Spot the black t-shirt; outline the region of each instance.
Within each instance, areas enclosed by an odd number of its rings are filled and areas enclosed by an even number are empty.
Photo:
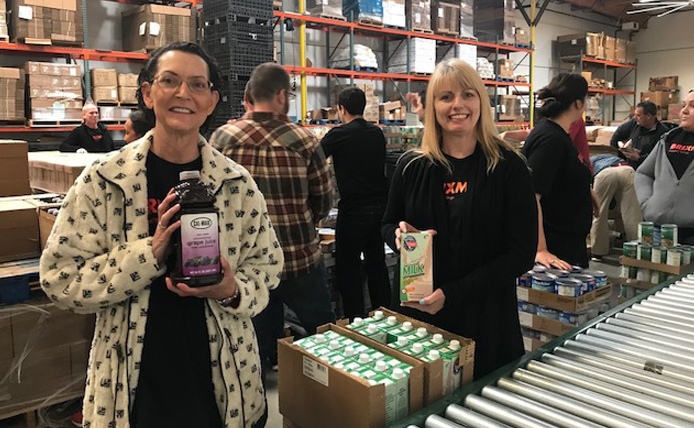
[[[113,151],[115,147],[114,143],[107,129],[101,124],[97,124],[97,128],[91,128],[84,124],[74,129],[62,143],[60,147],[60,152],[75,152],[82,147],[90,153],[103,153]]]
[[[182,298],[167,289],[164,278],[168,273],[151,284],[151,290],[138,386],[136,390],[132,424],[133,428],[181,427],[222,428],[222,424],[213,391],[211,360],[205,314],[205,300],[193,297]],[[174,164],[160,158],[150,151],[146,160],[148,190],[148,213],[150,236],[154,235],[158,222],[157,208],[172,187],[179,183],[179,174],[183,171],[198,170],[202,169],[202,157],[188,164]],[[168,261],[169,270],[175,265],[175,257],[171,256]]]
[[[478,163],[481,155],[478,147],[474,152],[465,158],[459,159],[446,155],[446,159],[451,163],[452,168],[452,172],[444,175],[443,183],[444,193],[450,228],[452,238],[451,243],[452,250],[457,259],[461,258],[463,251],[463,247],[469,246],[469,242],[466,238],[467,232],[467,228],[472,220],[472,195],[474,190],[475,182],[474,178],[478,169]]]
[[[620,125],[613,135],[610,143],[614,148],[618,148],[618,142],[632,141],[632,148],[639,150],[640,155],[638,160],[627,160],[630,165],[636,170],[655,147],[662,135],[668,131],[668,128],[658,120],[653,128],[650,129],[639,126],[635,118]]]
[[[677,176],[678,180],[681,179],[694,158],[694,133],[688,132],[681,128],[678,128],[669,133],[666,140],[667,156]]]
[[[590,190],[591,180],[591,173],[580,160],[578,152],[567,133],[562,127],[550,120],[542,120],[532,131],[526,140],[522,152],[526,157],[532,172],[532,177],[535,193],[540,194],[545,234],[550,233],[556,235],[585,236],[589,233],[592,219],[592,203]]]
[[[385,138],[380,128],[367,122],[359,117],[348,124],[331,129],[323,138],[321,144],[326,157],[333,156],[334,167],[340,196],[340,209],[348,209],[352,206],[377,205],[385,205],[388,192],[388,182],[385,174],[386,144]]]

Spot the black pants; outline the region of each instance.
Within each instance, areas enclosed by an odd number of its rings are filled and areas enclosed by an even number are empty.
[[[368,282],[369,293],[372,307],[389,306],[391,291],[385,260],[384,242],[381,237],[381,222],[385,208],[385,205],[355,207],[351,209],[340,209],[338,216],[336,228],[336,267],[337,285],[343,300],[344,315],[350,319],[356,316],[361,316],[365,314],[361,269],[361,257],[363,253]]]
[[[556,256],[572,265],[576,265],[585,268],[589,268],[589,261],[586,242],[587,235],[575,234],[557,234],[545,231],[546,241],[548,251]]]

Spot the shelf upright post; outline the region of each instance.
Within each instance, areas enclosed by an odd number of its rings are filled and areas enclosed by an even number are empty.
[[[498,37],[497,35],[496,40],[495,54],[494,60],[495,64],[494,68],[495,72],[495,79],[498,83],[500,81],[499,72],[499,57],[500,51]],[[499,122],[499,115],[498,94],[499,88],[498,84],[494,84],[494,98],[492,103],[495,107],[495,113],[494,114],[495,122]]]
[[[534,86],[535,63],[534,52],[534,47],[536,44],[536,0],[530,0],[531,8],[531,15],[530,38],[531,47],[530,58],[529,83],[530,83],[529,92],[530,128],[534,127],[535,115]]]
[[[88,27],[87,14],[87,0],[81,0],[82,21],[83,27],[84,49],[89,49]],[[86,99],[91,100],[91,75],[90,71],[89,58],[86,54],[83,59],[85,80]]]
[[[407,73],[405,73],[409,76],[411,75],[411,53],[410,49],[411,43],[411,34],[408,33],[406,41],[406,51],[407,49],[406,55],[407,53],[406,60],[407,58],[406,65],[406,69]],[[411,93],[411,78],[412,77],[408,77],[407,82],[407,93]]]
[[[280,64],[283,65],[285,64],[285,31],[284,27],[285,23],[284,18],[280,17],[279,27],[280,33]]]
[[[382,69],[384,73],[388,73],[388,57],[389,53],[388,48],[388,36],[384,34],[383,39],[383,52],[384,52],[383,56]],[[384,104],[388,101],[386,92],[387,84],[387,80],[383,80],[383,94],[382,98]]]
[[[326,62],[328,69],[332,68],[331,63],[331,59],[330,32],[331,34],[330,28],[325,28],[326,38]],[[327,76],[326,94],[327,94],[328,105],[331,105],[331,77]]]
[[[300,74],[301,90],[301,123],[305,125],[305,119],[307,115],[307,93],[306,70],[305,72],[306,64],[306,23],[302,20],[300,24],[300,29],[299,33],[300,37],[300,66],[302,69]],[[299,12],[302,16],[305,12],[305,0],[299,0]]]
[[[349,38],[350,60],[350,71],[353,72],[355,71],[354,66],[354,27],[350,25]],[[350,85],[354,85],[354,76],[352,73],[350,76]],[[356,22],[354,18],[354,10],[351,10],[351,22]],[[300,1],[306,1],[302,0]]]

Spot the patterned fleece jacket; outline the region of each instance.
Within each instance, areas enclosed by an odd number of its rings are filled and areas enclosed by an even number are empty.
[[[129,427],[129,417],[136,392],[144,340],[151,283],[166,272],[166,266],[158,265],[152,251],[152,240],[149,236],[147,214],[146,158],[151,145],[151,131],[138,141],[110,154],[85,169],[67,195],[40,261],[41,286],[47,295],[60,307],[79,313],[97,313],[96,327],[90,354],[83,410],[85,428]],[[214,390],[221,418],[226,428],[249,427],[263,414],[265,406],[256,336],[250,319],[267,306],[270,289],[277,287],[283,265],[283,254],[269,219],[264,199],[247,170],[222,155],[200,137],[199,142],[203,164],[201,175],[203,181],[214,187],[219,215],[221,253],[236,270],[234,274],[242,296],[238,308],[223,307],[212,299],[207,299],[205,307]]]

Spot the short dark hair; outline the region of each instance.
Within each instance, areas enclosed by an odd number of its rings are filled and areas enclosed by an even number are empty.
[[[269,62],[258,65],[252,72],[248,85],[250,99],[254,102],[266,102],[270,101],[283,89],[289,92],[291,89],[290,77],[286,70],[280,65],[272,62]]]
[[[359,116],[363,115],[366,104],[366,100],[365,93],[360,89],[356,87],[350,87],[341,91],[338,97],[338,106],[342,106],[351,116]]]
[[[130,113],[129,118],[132,124],[133,130],[140,136],[142,136],[155,126],[155,125],[148,121],[146,115],[143,111],[138,109],[139,110],[134,110]]]
[[[426,104],[427,88],[423,88],[419,93],[420,99],[420,103],[422,106],[422,108],[426,108]]]
[[[639,103],[638,103],[636,107],[638,108],[642,108],[645,114],[656,116],[657,114],[657,107],[654,102],[648,101],[644,101]]]
[[[219,68],[215,60],[201,47],[195,43],[189,42],[173,42],[154,51],[140,72],[138,78],[138,85],[137,96],[139,109],[143,111],[148,122],[153,124],[157,121],[153,110],[148,108],[144,102],[141,89],[144,82],[151,83],[156,75],[158,67],[158,61],[162,55],[170,51],[180,51],[196,55],[203,59],[208,67],[208,78],[212,85],[212,91],[218,91],[222,85],[221,74]],[[201,127],[201,131],[205,131],[212,122],[214,118],[214,111],[207,119]]]
[[[244,94],[249,104],[253,105],[254,103],[253,99],[250,93],[250,81],[248,81],[245,86],[244,90]]]
[[[538,100],[545,101],[540,108],[540,114],[547,118],[556,118],[568,110],[575,101],[580,100],[584,101],[588,93],[588,84],[584,77],[576,73],[560,73],[546,86],[539,91],[538,96]]]

